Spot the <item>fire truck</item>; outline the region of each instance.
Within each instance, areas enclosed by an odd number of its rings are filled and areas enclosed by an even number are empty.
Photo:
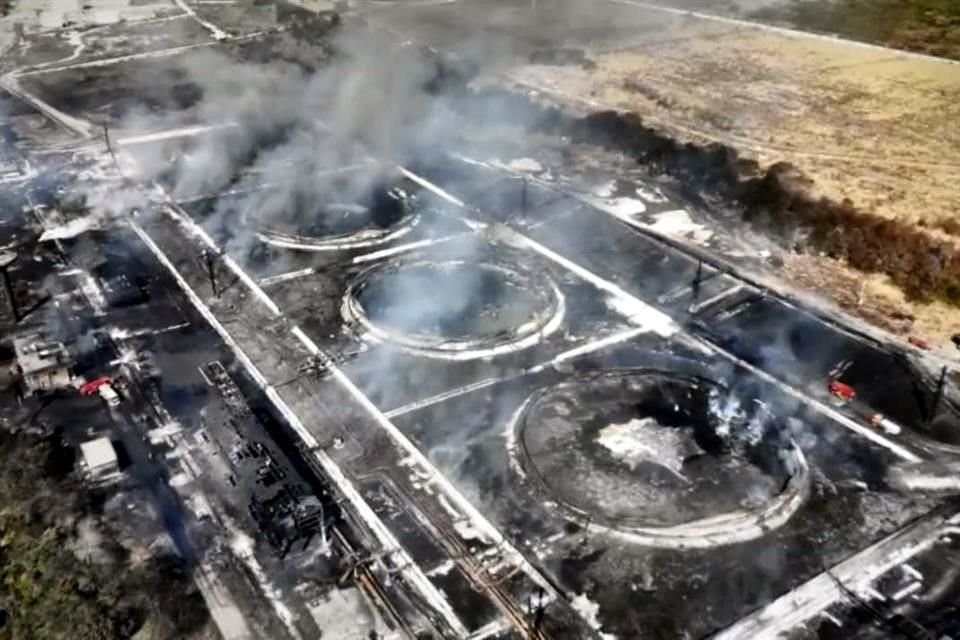
[[[79,393],[84,396],[90,396],[96,393],[110,406],[116,406],[120,404],[120,396],[113,387],[111,378],[107,376],[100,376],[81,385],[79,389]]]
[[[856,390],[851,386],[837,380],[830,380],[827,386],[829,393],[842,400],[849,401],[856,397]]]

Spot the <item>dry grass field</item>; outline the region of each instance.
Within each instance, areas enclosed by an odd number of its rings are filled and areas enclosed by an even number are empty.
[[[790,162],[811,178],[814,195],[851,203],[861,211],[907,224],[935,238],[960,244],[960,85],[960,65],[841,41],[810,37],[679,15],[671,27],[644,44],[624,50],[590,52],[596,69],[530,65],[511,70],[511,78],[560,99],[599,109],[613,109],[637,113],[645,123],[683,141],[724,143],[766,167],[782,161]],[[910,301],[883,276],[844,271],[860,282],[864,293],[851,302],[848,283],[835,275],[844,265],[807,256],[787,261],[786,270],[795,282],[822,290],[834,286],[834,301],[876,323],[901,332],[919,332],[942,342],[960,329],[960,309],[948,304]],[[864,311],[864,297],[881,311]],[[893,323],[878,320],[893,315]]]

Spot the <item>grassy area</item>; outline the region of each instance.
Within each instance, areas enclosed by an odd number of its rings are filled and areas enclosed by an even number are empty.
[[[593,54],[594,70],[530,65],[510,71],[513,79],[564,104],[575,102],[593,111],[616,110],[620,115],[596,113],[575,139],[625,152],[656,174],[670,174],[680,184],[720,193],[720,200],[736,206],[757,230],[766,231],[786,249],[803,251],[806,271],[821,261],[819,292],[847,302],[849,294],[830,273],[840,266],[862,280],[848,306],[865,317],[861,303],[866,295],[873,309],[889,311],[898,332],[919,332],[944,346],[960,324],[960,183],[955,179],[960,162],[960,71],[955,64],[898,56],[837,41],[801,37],[692,18],[676,21],[653,39],[653,45]],[[922,2],[875,0],[779,0],[779,11],[767,13],[770,22],[896,44],[890,38],[916,33],[916,20],[943,25],[960,12],[960,2],[937,3],[938,14]],[[661,0],[671,6],[746,17],[760,5],[760,0]],[[950,44],[947,38],[927,35],[921,42],[927,51]],[[848,10],[846,21],[831,12]]]
[[[850,201],[838,202],[811,196],[805,188],[809,181],[803,173],[787,162],[776,163],[759,176],[744,178],[738,153],[733,148],[718,144],[682,144],[646,125],[634,114],[609,111],[596,113],[567,124],[565,132],[572,140],[601,145],[628,153],[656,172],[676,177],[681,184],[696,185],[740,206],[746,222],[786,244],[795,243],[800,248],[838,259],[863,272],[885,274],[912,300],[928,302],[938,300],[960,308],[960,253],[955,245],[933,238],[911,224],[881,217],[859,209]]]
[[[778,2],[758,2],[754,0],[649,0],[669,7],[700,11],[781,25],[801,30],[839,35],[850,39],[948,58],[960,59],[960,3],[956,0],[782,0]]]
[[[125,549],[113,541],[117,538],[98,518],[96,502],[70,470],[70,450],[59,447],[55,439],[20,434],[12,436],[0,430],[0,630],[0,640],[121,640],[143,631],[154,640],[187,638],[206,624],[207,614],[202,599],[194,588],[188,572],[173,558],[153,558],[132,566]],[[77,523],[84,518],[97,522],[101,540],[97,562],[80,558],[73,552],[79,537]]]
[[[753,13],[751,17],[770,22],[784,22],[801,29],[833,33],[854,39],[937,56],[960,59],[960,3],[956,0],[790,0],[784,4],[763,9]]]

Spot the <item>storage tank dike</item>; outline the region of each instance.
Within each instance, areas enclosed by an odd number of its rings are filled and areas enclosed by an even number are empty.
[[[642,545],[672,548],[703,548],[755,539],[782,525],[802,506],[810,487],[810,470],[801,449],[776,429],[776,419],[760,404],[735,398],[719,383],[700,377],[668,371],[631,369],[585,375],[533,393],[513,415],[506,434],[512,470],[549,506],[559,508],[567,518],[591,530],[611,534]]]
[[[488,260],[479,261],[455,260],[436,262],[425,260],[394,260],[373,267],[360,274],[347,290],[342,303],[342,315],[347,323],[360,327],[367,341],[392,343],[407,351],[438,359],[463,360],[490,357],[531,347],[558,329],[563,321],[565,310],[564,297],[554,281],[545,273],[530,273],[517,265]]]

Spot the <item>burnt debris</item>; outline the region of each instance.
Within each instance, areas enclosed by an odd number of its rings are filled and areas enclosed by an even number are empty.
[[[222,404],[209,407],[204,416],[204,423],[208,433],[226,457],[231,471],[228,482],[239,490],[242,500],[246,500],[249,514],[271,546],[285,556],[297,542],[305,548],[318,536],[326,543],[328,530],[339,517],[339,509],[332,495],[325,491],[319,496],[301,478],[290,462],[266,437],[262,437],[263,428],[228,372],[220,362],[212,362],[203,367],[202,374],[221,396]]]
[[[17,254],[8,251],[0,253],[0,279],[2,283],[5,307],[4,311],[8,314],[12,323],[15,324],[19,322],[22,316],[21,315],[9,270],[12,265],[17,259]]]
[[[370,219],[377,228],[387,229],[397,224],[408,214],[409,206],[405,195],[401,190],[382,184],[376,184],[372,190],[370,197]]]

